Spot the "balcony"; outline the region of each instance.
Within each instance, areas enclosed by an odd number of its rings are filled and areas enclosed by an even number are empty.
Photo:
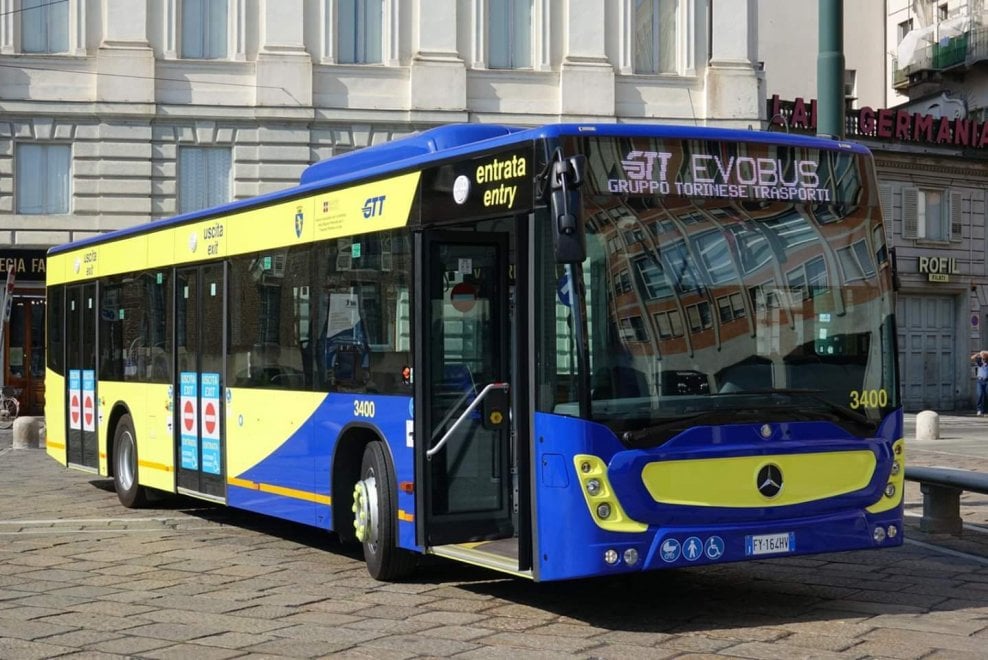
[[[978,24],[960,31],[955,30],[946,35],[941,31],[939,40],[934,41],[934,28],[928,27],[910,32],[899,46],[897,57],[893,58],[892,87],[898,90],[903,90],[936,77],[937,74],[960,68],[966,68],[981,60],[988,59],[988,26]]]

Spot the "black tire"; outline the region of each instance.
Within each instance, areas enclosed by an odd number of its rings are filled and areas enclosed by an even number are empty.
[[[354,525],[358,539],[362,544],[366,564],[371,577],[383,581],[394,581],[411,573],[415,566],[415,555],[397,547],[397,508],[396,504],[397,490],[394,476],[391,472],[383,444],[379,440],[366,444],[361,464],[360,479],[354,488]]]
[[[147,491],[145,487],[139,485],[137,444],[132,419],[129,414],[125,414],[119,420],[114,434],[113,453],[113,470],[114,486],[121,504],[128,508],[141,508],[147,504]]]

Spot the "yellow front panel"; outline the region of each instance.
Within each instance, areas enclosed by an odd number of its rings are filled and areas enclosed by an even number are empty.
[[[236,477],[255,465],[271,454],[298,430],[301,425],[311,417],[325,397],[326,393],[316,393],[236,388],[230,390],[230,396],[226,409],[226,447],[227,473],[229,477]]]
[[[870,451],[837,452],[767,456],[752,456],[716,459],[686,460],[648,463],[642,471],[643,484],[655,501],[665,504],[737,508],[790,505],[820,500],[860,490],[868,485],[876,467],[875,455]],[[774,498],[768,498],[760,494],[756,488],[756,479],[759,469],[770,463],[779,466],[784,476],[783,488]]]
[[[65,402],[66,387],[65,378],[59,375],[50,369],[46,369],[45,384],[45,412],[46,450],[49,455],[63,465],[67,463]]]

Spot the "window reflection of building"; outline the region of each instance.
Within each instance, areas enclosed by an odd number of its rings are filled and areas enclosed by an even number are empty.
[[[873,283],[880,255],[886,254],[882,236],[864,222],[841,222],[840,213],[823,214],[827,222],[822,224],[807,207],[780,202],[748,205],[730,201],[669,201],[666,206],[646,207],[628,199],[607,209],[595,207],[591,215],[591,236],[603,246],[607,277],[615,284],[607,288],[611,321],[601,320],[591,329],[591,341],[606,347],[607,340],[600,336],[613,331],[619,344],[616,352],[632,362],[637,371],[700,370],[713,378],[717,387],[733,362],[751,373],[761,370],[765,387],[773,383],[772,363],[791,369],[812,358],[824,339],[861,329],[840,326],[849,301],[861,306],[879,294]],[[871,350],[864,345],[839,347],[846,353]],[[869,211],[856,208],[856,221]],[[630,266],[633,284],[629,291],[627,279]],[[605,329],[610,322],[616,330]]]

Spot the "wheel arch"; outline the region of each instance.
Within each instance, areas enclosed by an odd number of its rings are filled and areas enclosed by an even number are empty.
[[[112,407],[107,423],[106,432],[107,476],[115,476],[114,471],[115,470],[113,458],[114,454],[114,441],[117,427],[121,418],[125,415],[130,415],[130,411],[126,404],[122,402],[116,402]]]
[[[365,448],[370,442],[382,441],[386,462],[393,478],[396,473],[394,461],[390,446],[376,427],[365,424],[354,423],[346,426],[341,430],[333,455],[331,471],[332,523],[333,530],[345,541],[356,541],[353,525],[353,489],[360,476],[361,464]]]

